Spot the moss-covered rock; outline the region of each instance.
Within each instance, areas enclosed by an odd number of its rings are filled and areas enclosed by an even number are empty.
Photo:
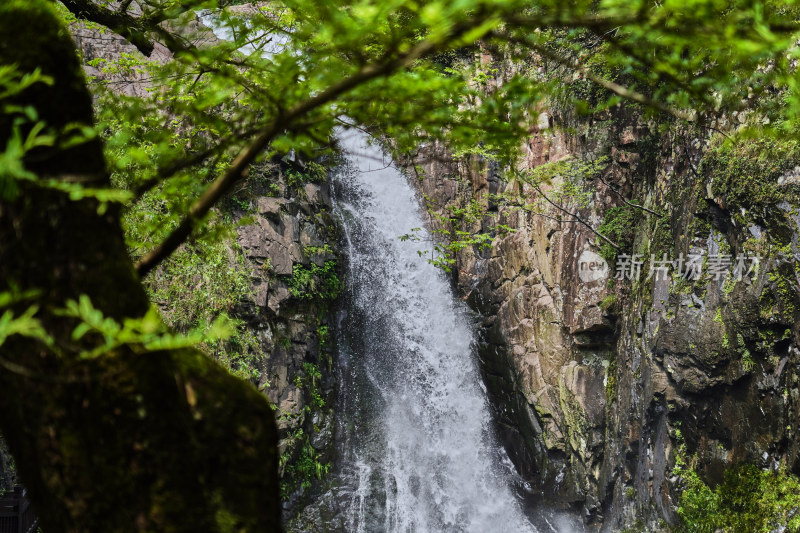
[[[713,195],[722,199],[722,206],[731,211],[754,209],[764,217],[781,202],[790,201],[797,202],[800,197],[800,182],[780,180],[800,165],[800,142],[793,140],[780,140],[772,138],[743,138],[727,139],[718,135],[702,158],[700,166],[700,173],[709,179]]]

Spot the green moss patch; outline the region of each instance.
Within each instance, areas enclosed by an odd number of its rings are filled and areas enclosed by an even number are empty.
[[[795,185],[779,186],[778,179],[800,164],[800,143],[796,140],[779,140],[772,138],[744,138],[731,140],[717,140],[710,148],[703,158],[700,165],[701,173],[711,179],[712,191],[715,196],[722,197],[730,210],[776,207],[782,200],[797,204],[800,199],[800,186]]]

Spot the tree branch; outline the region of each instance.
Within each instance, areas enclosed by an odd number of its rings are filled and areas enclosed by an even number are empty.
[[[115,11],[101,7],[90,0],[62,0],[63,5],[78,18],[97,23],[107,27],[127,40],[137,48],[144,55],[149,57],[153,53],[155,42],[146,35],[154,29],[145,24],[143,19],[134,17],[125,12]]]
[[[132,202],[138,201],[144,194],[164,180],[182,170],[201,163],[211,156],[225,149],[231,144],[230,140],[224,140],[207,149],[195,153],[186,158],[175,161],[158,169],[156,175],[142,182],[134,191],[134,197]]]
[[[447,39],[440,42],[425,40],[404,54],[380,64],[369,64],[355,73],[314,96],[300,103],[287,112],[278,114],[247,147],[239,153],[228,170],[215,181],[192,206],[187,215],[166,239],[147,254],[135,267],[141,277],[145,276],[170,255],[189,237],[198,221],[207,214],[210,209],[237,181],[243,177],[248,167],[280,132],[290,130],[294,127],[293,121],[301,117],[356,87],[368,81],[388,74],[406,66],[423,56],[434,51],[461,34],[472,26],[462,25],[453,29],[453,34]]]
[[[133,0],[123,0],[120,5],[118,12],[122,13],[126,13],[129,7]]]
[[[280,130],[277,120],[273,121],[255,140],[238,154],[228,171],[216,179],[197,201],[192,206],[187,215],[168,237],[147,254],[136,266],[136,270],[141,277],[145,276],[162,261],[170,255],[186,240],[193,230],[196,223],[206,215],[210,209],[236,181],[243,177],[244,173],[249,166]]]
[[[624,204],[634,208],[639,209],[652,214],[660,218],[664,215],[638,204],[633,203],[626,199],[624,195],[620,191],[604,180],[602,176],[602,172],[598,172],[597,175],[600,181],[620,198]],[[594,164],[594,158],[592,158],[592,164]]]
[[[627,200],[617,189],[612,186],[602,178],[602,175],[598,174],[597,178],[598,177],[603,184],[604,184],[620,198],[623,202],[625,204],[631,207],[639,209],[647,212],[659,217],[663,217],[663,215],[657,212],[638,204],[633,203]]]

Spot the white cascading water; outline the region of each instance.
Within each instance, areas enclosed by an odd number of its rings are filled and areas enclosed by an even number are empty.
[[[430,243],[400,240],[398,236],[424,226],[417,199],[405,176],[392,166],[386,167],[381,149],[368,144],[366,135],[350,130],[339,135],[349,160],[332,183],[347,242],[349,261],[347,318],[343,319],[340,347],[340,425],[337,443],[341,450],[339,503],[346,532],[535,532],[510,486],[512,474],[507,459],[492,435],[490,414],[474,351],[473,331],[466,310],[453,296],[443,273],[417,252]]]

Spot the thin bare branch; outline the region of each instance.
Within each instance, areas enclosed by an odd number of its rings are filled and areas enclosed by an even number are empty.
[[[593,233],[617,250],[621,250],[620,246],[601,233],[596,230],[586,221],[576,214],[570,212],[561,206],[552,201],[540,188],[539,185],[531,184],[545,201],[560,211],[573,218],[573,219],[587,228]]]
[[[622,193],[607,182],[603,179],[602,175],[598,174],[597,178],[598,177],[603,184],[604,184],[620,198],[623,202],[625,204],[631,207],[645,211],[654,215],[658,217],[663,217],[663,215],[659,213],[641,205],[633,203],[627,200]]]

